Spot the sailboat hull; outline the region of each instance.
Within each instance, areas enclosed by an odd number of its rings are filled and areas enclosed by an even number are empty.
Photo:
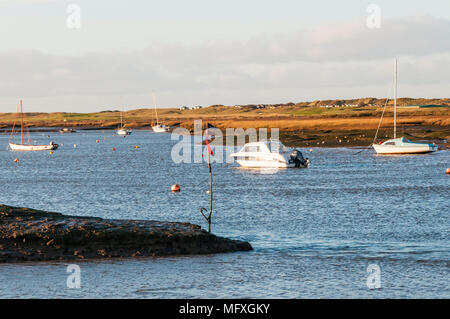
[[[131,130],[119,129],[117,132],[118,135],[129,135],[133,132]]]
[[[11,150],[16,151],[37,151],[54,150],[58,148],[58,144],[40,145],[31,145],[19,144],[9,143],[9,146]]]
[[[385,155],[416,154],[422,154],[434,152],[438,150],[437,145],[429,144],[406,145],[380,145],[374,144],[372,145],[375,150],[377,154]],[[410,144],[416,144],[415,142]]]
[[[168,132],[169,130],[169,128],[167,126],[163,125],[157,125],[152,127],[153,132],[160,133]]]

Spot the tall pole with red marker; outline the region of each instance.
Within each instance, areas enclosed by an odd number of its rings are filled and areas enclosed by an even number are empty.
[[[200,211],[203,216],[206,220],[208,224],[208,232],[211,232],[211,220],[213,208],[213,199],[212,178],[212,170],[211,165],[210,156],[214,154],[209,143],[208,130],[208,126],[207,124],[206,134],[206,138],[205,142],[207,147],[208,157],[208,167],[210,178],[210,205],[209,214],[207,215],[203,212],[208,210],[204,209],[206,208],[201,208]]]

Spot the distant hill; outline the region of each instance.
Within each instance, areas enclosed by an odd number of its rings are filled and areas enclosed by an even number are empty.
[[[386,102],[386,98],[381,99],[379,98],[365,97],[367,98],[349,99],[318,100],[312,101],[292,103],[292,102],[281,104],[260,104],[238,105],[233,107],[246,108],[265,108],[288,107],[336,107],[340,106],[359,107],[373,106],[382,107]],[[435,99],[415,98],[406,97],[397,99],[397,106],[420,105],[435,105],[450,106],[450,98]],[[393,105],[394,103],[393,99],[389,99],[387,105]]]

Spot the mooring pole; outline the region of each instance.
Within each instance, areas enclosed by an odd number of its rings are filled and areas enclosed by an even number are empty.
[[[210,160],[210,156],[208,152],[208,166],[210,178],[210,203],[209,220],[208,222],[209,226],[209,232],[211,232],[211,221],[213,206],[213,198],[212,181],[212,172]]]

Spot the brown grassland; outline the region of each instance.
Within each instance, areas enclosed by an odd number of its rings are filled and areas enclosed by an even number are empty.
[[[321,101],[260,106],[255,105],[239,106],[231,106],[215,105],[199,109],[183,110],[176,108],[157,109],[160,122],[175,127],[183,127],[193,131],[193,120],[202,119],[205,126],[206,121],[221,129],[230,128],[279,128],[281,140],[288,145],[303,146],[367,146],[371,144],[382,115],[384,100],[367,98],[366,99]],[[450,99],[430,100],[399,99],[397,114],[397,134],[416,140],[431,140],[446,147],[450,138]],[[26,126],[51,128],[66,127],[115,129],[120,124],[120,111],[104,111],[95,113],[25,113]],[[125,111],[123,115],[127,127],[138,129],[149,129],[154,119],[154,111],[150,108]],[[381,125],[378,141],[391,137],[393,133],[393,112],[392,101],[389,101]],[[9,130],[15,121],[19,121],[17,113],[0,113],[0,129]],[[352,107],[319,107],[332,104],[356,103],[362,106]],[[412,108],[406,105],[437,104],[441,107]]]

